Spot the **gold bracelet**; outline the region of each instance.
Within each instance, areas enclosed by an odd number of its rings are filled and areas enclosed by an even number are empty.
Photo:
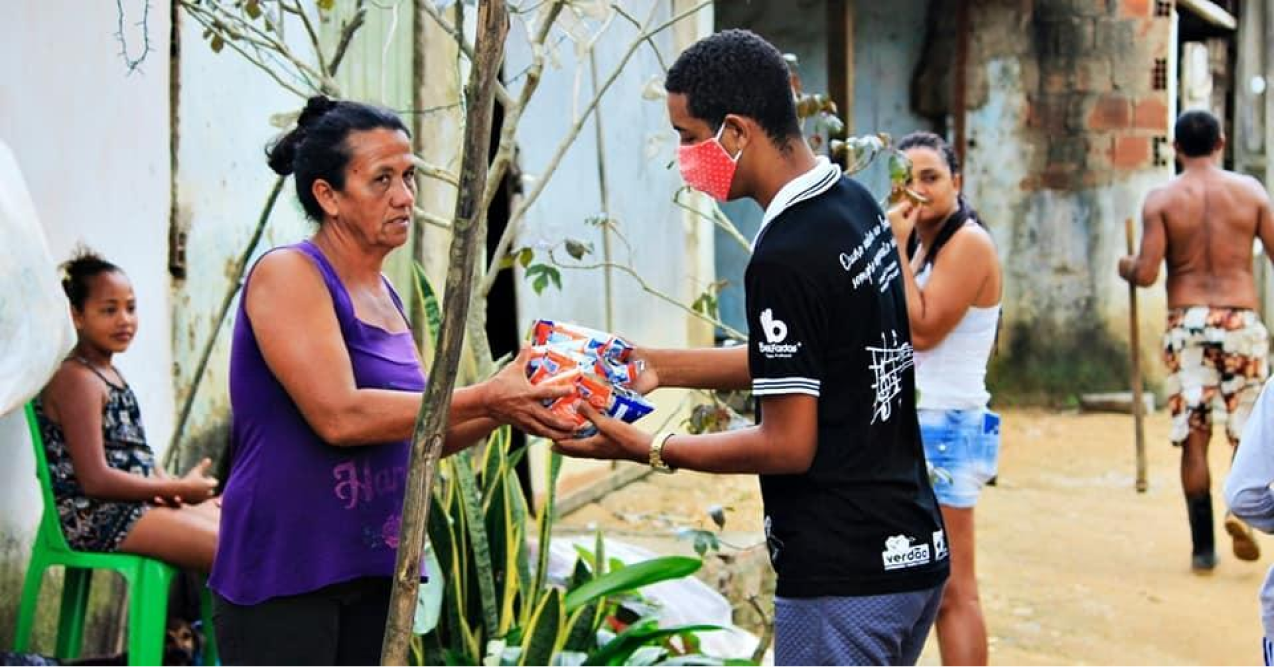
[[[649,464],[653,470],[663,473],[672,473],[676,470],[666,464],[662,457],[662,452],[667,440],[671,438],[675,433],[671,431],[663,431],[656,434],[651,442],[649,453]]]

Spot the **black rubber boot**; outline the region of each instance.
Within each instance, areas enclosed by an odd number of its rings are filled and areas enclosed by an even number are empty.
[[[1192,496],[1187,494],[1186,501],[1193,545],[1192,558],[1192,569],[1197,572],[1208,572],[1216,568],[1217,560],[1215,546],[1212,505],[1210,492]]]

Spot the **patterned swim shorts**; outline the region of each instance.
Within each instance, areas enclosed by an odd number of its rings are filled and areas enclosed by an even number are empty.
[[[1182,445],[1191,430],[1202,431],[1211,428],[1213,410],[1220,410],[1226,415],[1226,432],[1231,444],[1237,446],[1244,426],[1268,373],[1269,333],[1254,310],[1245,309],[1194,306],[1169,310],[1164,341],[1164,360],[1170,374],[1165,383],[1168,406],[1172,415],[1171,440],[1174,445]]]

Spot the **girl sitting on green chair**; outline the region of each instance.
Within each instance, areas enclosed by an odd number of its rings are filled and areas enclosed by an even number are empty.
[[[168,476],[157,463],[146,440],[135,394],[112,363],[112,357],[127,350],[137,330],[136,298],[125,272],[90,251],[81,249],[64,267],[64,284],[79,342],[33,403],[42,438],[63,534],[72,548],[83,551],[134,553],[205,573],[210,571],[216,549],[220,511],[214,495],[218,480],[206,474],[211,462],[205,458],[181,479]]]

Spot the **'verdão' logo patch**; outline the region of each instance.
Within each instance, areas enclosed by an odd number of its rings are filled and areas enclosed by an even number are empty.
[[[882,554],[883,567],[887,571],[908,568],[924,565],[930,563],[930,546],[926,544],[920,544],[912,545],[912,539],[904,535],[896,535],[886,538],[885,543],[885,548]]]

